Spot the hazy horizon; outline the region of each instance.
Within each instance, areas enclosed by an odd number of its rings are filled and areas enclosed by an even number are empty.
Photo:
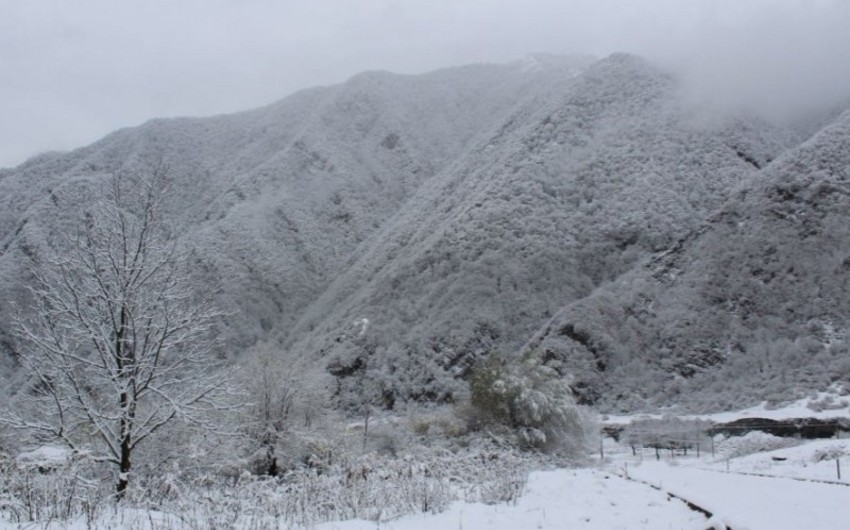
[[[601,0],[495,2],[482,0],[415,2],[368,0],[355,5],[338,0],[281,3],[270,0],[155,1],[111,3],[104,0],[83,0],[72,4],[54,0],[37,0],[0,6],[0,50],[6,78],[0,86],[0,96],[7,104],[0,108],[0,167],[14,166],[39,152],[81,147],[117,129],[159,117],[212,115],[260,107],[307,87],[339,83],[363,70],[384,70],[410,74],[466,64],[508,62],[535,53],[608,55],[616,51],[641,55],[683,75],[696,98],[783,116],[812,105],[850,98],[850,34],[844,30],[850,19],[850,5],[839,0],[701,0],[685,3],[672,0]]]

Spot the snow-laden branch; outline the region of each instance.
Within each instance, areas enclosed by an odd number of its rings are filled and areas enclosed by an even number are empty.
[[[63,247],[40,255],[32,270],[32,317],[26,318],[20,312],[15,327],[23,346],[19,359],[31,383],[0,421],[14,427],[61,441],[75,451],[90,450],[96,459],[117,465],[119,497],[127,487],[134,449],[175,420],[210,429],[207,413],[229,407],[226,373],[213,360],[212,321],[222,315],[204,298],[194,292],[188,279],[188,253],[172,238],[160,207],[168,183],[162,171],[149,176],[121,174],[114,175],[103,198],[83,214],[78,230],[65,239]]]

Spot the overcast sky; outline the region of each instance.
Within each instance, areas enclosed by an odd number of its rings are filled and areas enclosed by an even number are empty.
[[[409,74],[474,62],[507,62],[533,52],[588,53],[602,57],[614,51],[627,51],[651,57],[682,70],[701,97],[710,94],[728,102],[786,110],[805,101],[834,99],[840,94],[850,97],[850,0],[19,0],[0,0],[0,167],[15,165],[41,151],[83,146],[120,127],[135,125],[155,116],[208,115],[252,108],[275,101],[301,88],[340,82],[360,71],[374,68]]]

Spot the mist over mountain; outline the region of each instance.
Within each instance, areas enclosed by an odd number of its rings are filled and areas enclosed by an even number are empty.
[[[390,408],[406,400],[452,401],[462,395],[474,363],[494,353],[533,348],[570,377],[581,399],[610,408],[668,404],[698,389],[700,404],[729,405],[712,397],[736,374],[742,374],[737,400],[764,398],[767,391],[751,382],[774,378],[797,381],[801,390],[849,377],[832,369],[847,358],[842,342],[847,312],[845,191],[850,156],[847,115],[813,117],[802,126],[781,127],[750,115],[717,114],[683,96],[680,80],[636,56],[617,54],[602,60],[539,55],[509,64],[453,68],[415,77],[369,71],[337,86],[306,90],[260,110],[210,118],[154,120],[69,153],[44,154],[0,173],[0,336],[8,370],[13,370],[12,301],[26,307],[27,262],[78,222],[90,199],[112,172],[166,170],[172,179],[167,209],[174,233],[193,251],[195,282],[218,288],[217,303],[230,315],[219,323],[227,355],[237,360],[247,350],[269,350],[330,391],[342,407],[366,401]],[[813,362],[829,365],[817,374],[804,377]],[[801,146],[804,137],[827,126]]]

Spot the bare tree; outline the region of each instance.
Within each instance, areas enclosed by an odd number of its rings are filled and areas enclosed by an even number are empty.
[[[117,498],[125,497],[135,449],[175,419],[209,427],[207,413],[224,405],[227,377],[214,360],[213,320],[219,315],[207,298],[199,297],[188,280],[188,254],[180,250],[165,220],[162,204],[167,188],[166,172],[160,169],[151,175],[115,174],[102,197],[85,212],[76,234],[66,237],[61,251],[48,251],[34,258],[33,316],[18,316],[15,327],[22,344],[19,361],[32,382],[3,420],[10,425],[33,432],[40,439],[59,440],[75,451],[88,451],[99,461],[114,464],[117,474]]]
[[[240,429],[251,451],[251,464],[254,472],[276,477],[285,470],[284,465],[291,465],[304,449],[303,442],[310,437],[315,422],[320,421],[322,393],[319,389],[311,388],[307,373],[289,360],[272,346],[261,346],[246,355],[246,361],[239,373],[246,399],[246,405],[240,415]]]
[[[247,380],[245,384],[250,401],[243,419],[243,429],[246,435],[261,447],[253,456],[254,464],[257,472],[271,476],[278,476],[280,469],[280,452],[287,436],[292,430],[291,424],[294,420],[294,408],[299,386],[295,380],[288,375],[283,366],[268,349],[254,356],[242,374]]]

